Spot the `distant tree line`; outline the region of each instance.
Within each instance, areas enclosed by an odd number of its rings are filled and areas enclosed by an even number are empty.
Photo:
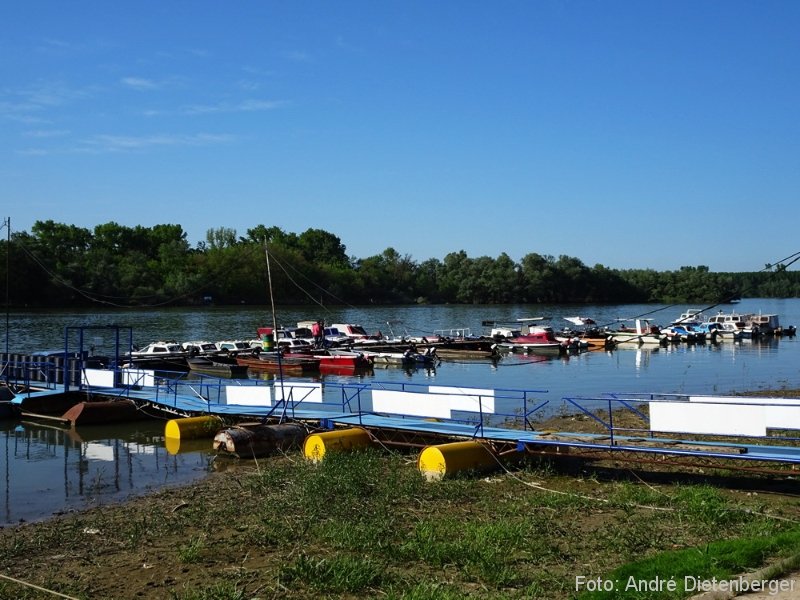
[[[517,262],[504,253],[497,257],[469,257],[464,249],[420,263],[390,247],[377,255],[364,258],[347,257],[345,245],[334,234],[316,228],[297,234],[262,225],[247,230],[245,237],[226,227],[208,230],[205,241],[191,247],[181,226],[171,224],[129,227],[112,222],[96,226],[93,230],[49,221],[37,221],[29,232],[14,232],[9,240],[0,241],[2,281],[8,281],[8,300],[11,306],[50,307],[191,305],[212,302],[219,305],[269,303],[268,265],[275,303],[285,305],[321,304],[336,305],[435,303],[481,304],[528,303],[720,303],[741,295],[756,297],[800,297],[800,275],[780,265],[769,265],[761,272],[713,273],[705,266],[685,266],[676,271],[661,272],[649,269],[612,269],[602,265],[586,266],[578,258],[530,253]]]

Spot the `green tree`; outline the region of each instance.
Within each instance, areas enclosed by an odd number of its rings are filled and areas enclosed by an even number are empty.
[[[307,262],[315,264],[332,265],[345,265],[349,262],[346,253],[346,248],[338,237],[328,232],[318,229],[309,229],[298,236],[298,246],[303,256]]]

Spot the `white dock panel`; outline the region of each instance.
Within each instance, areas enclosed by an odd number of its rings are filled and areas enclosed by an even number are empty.
[[[102,369],[85,369],[82,373],[82,384],[97,387],[103,387],[110,388],[115,387],[115,373],[116,372]]]
[[[476,412],[491,413],[495,413],[495,393],[493,389],[480,389],[441,386],[430,386],[428,391],[432,394],[448,394],[441,399],[447,400],[451,410]]]
[[[279,383],[275,383],[273,388],[276,401],[284,398],[288,401],[297,403],[302,402],[307,402],[322,403],[323,399],[322,384],[302,383],[283,384],[283,386]]]
[[[650,431],[718,435],[757,436],[766,436],[766,422],[764,406],[717,403],[681,402],[649,402],[650,424]]]
[[[155,373],[151,370],[127,369],[121,369],[123,385],[134,386],[151,387],[155,387]]]
[[[763,405],[765,411],[766,427],[780,429],[800,429],[800,399],[796,398],[757,397],[743,396],[690,396],[688,401],[709,403],[714,402],[743,405]]]
[[[450,419],[451,414],[448,397],[429,394],[388,390],[376,390],[372,390],[372,405],[375,412],[434,418]]]
[[[272,406],[272,399],[271,388],[268,386],[226,386],[226,394],[227,404],[243,405],[248,406]]]

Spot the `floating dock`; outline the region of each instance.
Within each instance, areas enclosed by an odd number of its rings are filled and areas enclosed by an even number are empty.
[[[133,403],[139,413],[165,419],[211,416],[229,426],[245,421],[265,424],[298,423],[310,431],[320,432],[356,429],[367,432],[371,439],[385,445],[420,448],[471,441],[451,461],[485,466],[486,454],[473,446],[477,442],[495,458],[518,454],[570,455],[593,459],[627,455],[694,458],[706,461],[741,461],[789,465],[800,465],[800,399],[641,394],[605,394],[594,397],[557,399],[595,425],[596,431],[552,431],[537,421],[536,415],[553,402],[544,390],[505,390],[383,382],[335,384],[286,379],[269,382],[258,380],[231,380],[209,377],[194,381],[167,378],[144,370],[83,369],[80,384],[17,394],[12,401],[19,411],[35,405],[38,410],[69,400]],[[316,444],[317,455],[343,441],[325,443]],[[455,448],[446,448],[438,454],[446,459]]]

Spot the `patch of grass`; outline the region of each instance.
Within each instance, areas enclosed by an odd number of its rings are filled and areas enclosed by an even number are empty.
[[[716,530],[725,526],[751,519],[753,518],[746,513],[737,505],[730,503],[718,489],[707,485],[697,485],[693,486],[680,486],[673,496],[675,504],[680,510],[694,521],[706,527]]]
[[[205,547],[205,544],[202,538],[198,537],[190,538],[189,544],[181,545],[178,549],[178,557],[181,563],[195,563],[200,560],[202,551]]]
[[[383,590],[386,600],[461,600],[470,595],[465,590],[446,584],[440,582],[422,581],[423,582],[409,583],[405,582],[401,585],[394,586],[389,586]]]
[[[282,568],[279,577],[280,582],[287,586],[302,586],[323,592],[354,593],[364,592],[370,588],[380,584],[384,576],[384,566],[368,558],[347,556],[347,555],[316,559],[302,553],[291,565]]]
[[[656,489],[640,483],[636,483],[628,481],[622,481],[617,484],[612,484],[612,491],[608,499],[613,504],[627,510],[633,510],[637,506],[667,507],[671,502],[671,497],[668,495]]]
[[[581,599],[608,600],[623,598],[632,600],[652,598],[667,599],[680,599],[699,590],[691,589],[687,592],[684,584],[687,576],[691,581],[726,580],[734,578],[740,574],[762,567],[769,557],[792,555],[800,550],[800,528],[772,537],[746,538],[713,542],[704,546],[662,553],[647,559],[625,564],[600,579],[615,582],[615,589],[611,591],[584,592],[577,597]],[[656,593],[642,588],[646,587],[632,582],[655,581],[675,580],[677,590],[671,591],[664,589]]]
[[[173,600],[244,600],[248,597],[243,590],[238,588],[235,584],[227,582],[222,582],[198,589],[188,590],[178,594],[174,591],[170,591],[170,595]]]
[[[456,564],[475,579],[499,586],[519,584],[520,575],[515,568],[515,563],[526,558],[532,551],[531,539],[535,536],[535,532],[528,530],[523,523],[498,520],[474,523],[447,518],[435,520],[426,520],[418,523],[407,542],[402,547],[402,551],[409,560],[418,561],[437,567]],[[543,544],[536,544],[537,550],[542,550]]]

